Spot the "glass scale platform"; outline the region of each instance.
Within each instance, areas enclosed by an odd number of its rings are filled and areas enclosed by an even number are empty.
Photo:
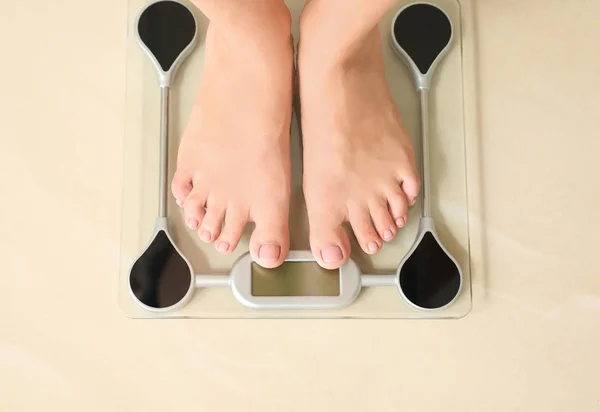
[[[377,280],[384,274],[396,273],[398,266],[415,241],[421,212],[421,197],[409,212],[408,224],[375,255],[368,255],[361,250],[349,229],[352,251],[351,259],[358,267],[369,285],[361,288],[356,300],[342,308],[320,309],[258,309],[242,305],[229,286],[198,282],[187,302],[174,310],[164,311],[148,310],[135,299],[131,291],[130,272],[132,265],[147,245],[154,231],[159,201],[159,142],[161,93],[153,67],[137,42],[135,27],[137,15],[151,2],[142,0],[129,0],[126,102],[126,123],[124,141],[121,250],[118,282],[119,304],[126,316],[133,318],[291,318],[454,319],[464,317],[471,309],[471,286],[465,145],[462,21],[460,4],[454,0],[439,0],[432,2],[444,11],[452,22],[453,38],[451,46],[435,72],[429,97],[430,170],[431,178],[430,196],[432,212],[438,235],[462,271],[462,282],[457,297],[447,306],[432,310],[414,307],[391,282]],[[205,34],[209,21],[191,3],[181,0],[196,16],[198,42],[178,71],[170,92],[170,108],[168,160],[168,183],[174,174],[178,146],[193,104],[202,75]],[[228,255],[219,254],[213,245],[203,243],[195,232],[185,227],[182,212],[169,194],[168,199],[169,231],[176,245],[197,274],[228,274],[235,263],[245,256],[253,223],[249,225],[235,252]],[[402,1],[383,18],[380,24],[387,79],[393,96],[415,145],[419,160],[421,147],[419,95],[407,66],[394,52],[388,41],[392,22],[398,10],[414,2]],[[267,271],[252,264],[253,292],[255,296],[278,294],[302,275],[302,294],[330,295],[339,293],[338,277],[326,273],[315,263],[305,262],[301,264],[284,264],[280,268]],[[299,128],[294,114],[291,136],[292,146],[293,189],[290,207],[290,250],[309,251],[308,226],[302,192]],[[293,35],[298,39],[297,20],[304,4],[304,0],[287,0],[294,18]]]

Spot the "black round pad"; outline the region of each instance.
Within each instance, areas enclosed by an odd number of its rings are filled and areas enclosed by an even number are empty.
[[[393,36],[398,43],[415,63],[422,74],[426,74],[437,57],[450,41],[452,32],[452,27],[450,21],[444,12],[435,6],[427,4],[417,4],[406,7],[397,17],[393,27]]]
[[[165,72],[169,71],[173,64],[181,53],[192,41],[196,33],[196,25],[194,17],[190,10],[182,4],[172,1],[161,1],[151,5],[143,11],[138,21],[138,25],[137,29],[141,40],[155,57],[161,67]]]
[[[451,302],[457,295],[460,287],[460,276],[459,269],[450,257],[443,250],[431,232],[426,232],[421,241],[413,253],[406,261],[402,267],[399,275],[400,287],[407,299],[418,307],[429,309],[436,309],[444,306]]]
[[[165,232],[161,230],[157,234],[148,248],[133,265],[130,274],[130,286],[133,293],[139,301],[150,307],[159,309],[169,307],[179,302],[184,298],[191,286],[193,279],[188,265],[171,243]]]

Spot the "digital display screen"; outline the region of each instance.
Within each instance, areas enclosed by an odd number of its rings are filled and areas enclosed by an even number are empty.
[[[251,294],[254,296],[339,296],[340,292],[340,281],[339,270],[330,270],[322,268],[316,262],[306,261],[300,262],[285,262],[277,268],[271,269],[264,268],[254,262],[252,263],[251,272]]]

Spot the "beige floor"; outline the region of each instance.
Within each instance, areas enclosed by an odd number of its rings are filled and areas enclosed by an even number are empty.
[[[0,14],[1,87],[0,104],[0,259],[3,265],[0,274],[0,411],[160,411],[189,408],[202,411],[568,411],[600,411],[600,275],[595,259],[600,239],[599,135],[596,127],[600,110],[599,2],[595,0],[479,0],[464,11],[475,14],[477,25],[465,28],[476,42],[478,127],[469,133],[469,185],[472,222],[474,310],[461,321],[134,321],[126,318],[117,305],[116,290],[120,227],[126,9],[125,0],[84,1],[60,0],[10,3]]]

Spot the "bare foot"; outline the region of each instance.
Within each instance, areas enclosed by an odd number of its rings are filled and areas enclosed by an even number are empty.
[[[218,252],[229,253],[235,249],[248,221],[254,221],[256,225],[250,240],[250,252],[256,262],[265,267],[277,267],[286,258],[289,248],[288,220],[290,189],[290,169],[289,148],[292,94],[293,48],[290,32],[290,19],[287,10],[280,16],[269,16],[260,27],[251,27],[243,24],[231,29],[211,23],[207,34],[204,71],[197,99],[179,148],[177,170],[172,183],[172,191],[178,204],[183,206],[187,227],[197,231],[201,240],[214,244]]]
[[[420,188],[419,176],[415,166],[415,156],[411,142],[391,95],[385,77],[380,33],[376,28],[340,48],[326,39],[311,35],[311,28],[301,27],[302,35],[298,57],[301,116],[304,151],[304,189],[310,228],[310,241],[312,253],[321,266],[331,269],[340,267],[350,256],[350,243],[341,223],[349,221],[362,249],[369,254],[377,253],[385,241],[393,240],[399,228],[406,224],[409,204],[414,203]]]

